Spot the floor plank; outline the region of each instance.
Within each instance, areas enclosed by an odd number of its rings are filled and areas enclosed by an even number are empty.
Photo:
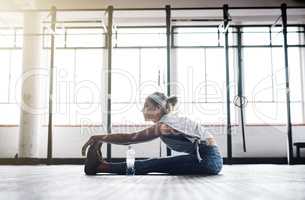
[[[155,174],[147,176],[123,176],[103,174],[96,176],[85,176],[83,173],[83,167],[75,165],[68,165],[46,166],[42,165],[40,166],[0,166],[0,199],[20,200],[27,199],[35,200],[54,199],[100,199],[115,200],[119,199],[146,200],[162,199],[171,200],[201,199],[218,200],[222,199],[233,200],[243,197],[248,200],[265,199],[282,199],[305,200],[305,165],[225,165],[221,173],[216,176],[170,176],[163,174]]]

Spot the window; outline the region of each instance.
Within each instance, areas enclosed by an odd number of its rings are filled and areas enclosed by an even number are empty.
[[[179,111],[184,114],[189,116],[203,123],[211,124],[210,123],[216,124],[225,123],[226,119],[226,75],[224,53],[223,48],[177,48],[176,58],[178,78],[178,93],[180,102],[179,105]],[[234,73],[232,70],[233,64],[235,63],[234,56],[235,51],[231,48],[230,53],[230,81],[232,86],[231,91],[231,103],[235,94],[236,94],[234,83]],[[232,123],[236,123],[236,114],[231,104],[231,112]]]
[[[103,60],[103,49],[62,49],[56,50],[55,63],[56,69],[55,67],[54,96],[55,101],[54,104],[54,124],[68,124],[72,125],[85,123],[88,124],[101,124],[102,119],[101,100],[101,83]]]
[[[100,48],[105,47],[105,33],[103,28],[101,27],[90,27],[86,28],[82,27],[77,28],[69,27],[65,28],[61,27],[56,29],[55,40],[55,46],[58,48]],[[49,29],[45,28],[44,29],[44,47],[50,48],[51,46],[51,33],[52,33]]]
[[[113,45],[116,47],[151,47],[149,46],[157,47],[166,46],[166,32],[165,28],[118,28],[113,30]]]
[[[175,38],[175,45],[178,46],[217,46],[219,42],[219,37],[217,28],[179,28],[174,32]]]
[[[221,28],[220,30],[217,26],[215,27],[176,27],[172,30],[174,30],[173,34],[174,38],[174,46],[181,47],[186,47],[207,46],[222,46],[224,43],[224,39],[223,34]],[[236,45],[236,43],[233,38],[235,37],[236,32],[231,28],[228,29],[229,33],[229,45]]]
[[[56,34],[56,40],[54,90],[54,123],[76,125],[86,121],[95,124],[100,124],[102,120],[101,96],[103,77],[102,71],[106,36],[103,27],[58,27]],[[224,123],[226,119],[226,80],[222,32],[216,26],[208,27],[174,27],[173,38],[174,66],[177,70],[177,88],[179,99],[178,109],[183,113],[191,115],[205,123]],[[113,124],[144,123],[141,111],[145,98],[154,91],[166,91],[166,29],[162,27],[129,27],[116,27],[113,32],[112,103],[112,120]],[[242,44],[242,55],[244,74],[244,92],[249,101],[246,111],[246,120],[247,124],[266,123],[286,123],[286,115],[285,74],[283,50],[281,46],[283,40],[281,26],[273,27],[267,26],[255,27],[245,26],[241,28]],[[1,28],[0,55],[2,62],[0,77],[2,81],[0,88],[0,107],[16,114],[0,119],[0,123],[11,124],[19,124],[19,113],[20,89],[16,85],[21,76],[23,28]],[[288,42],[290,86],[292,123],[303,123],[303,107],[304,95],[302,89],[304,69],[302,58],[304,54],[304,28],[297,26],[288,26]],[[236,60],[237,52],[236,39],[237,33],[235,27],[230,27],[229,31],[230,53],[230,98],[231,104],[236,93],[237,84],[236,77],[237,69]],[[45,28],[42,64],[48,66],[50,57],[50,32]],[[231,109],[232,123],[237,123],[238,110],[232,104]],[[47,104],[48,96],[48,85],[44,82],[43,91],[43,101]],[[47,115],[44,122],[47,123]]]
[[[113,31],[113,44],[115,47],[113,51],[112,84],[112,124],[141,124],[145,123],[141,110],[143,106],[145,98],[154,91],[164,91],[166,63],[166,49],[164,48],[166,44],[166,39],[165,28],[146,28],[136,27],[126,28],[128,27],[121,28],[119,27]]]
[[[119,49],[120,48],[114,50],[113,56],[112,91],[112,122],[115,124],[135,124],[144,123],[144,119],[141,112],[145,98],[154,91],[164,91],[165,79],[164,73],[166,66],[166,61],[165,57],[166,53],[164,48],[147,48]]]
[[[271,30],[271,40],[267,40],[270,35],[268,32],[267,28],[255,28],[257,31],[260,30],[258,44],[268,46],[258,46],[252,47],[246,45],[255,45],[248,35],[248,28],[243,30],[244,46],[242,51],[243,51],[244,82],[245,94],[249,101],[249,103],[246,109],[246,120],[248,124],[273,124],[286,124],[287,122],[286,96],[284,56],[284,51],[282,47],[283,37],[281,27],[273,27]],[[301,80],[302,76],[301,71],[302,66],[300,56],[302,51],[300,47],[293,47],[289,46],[288,50],[290,89],[290,102],[292,123],[303,123],[302,103],[302,84]],[[295,27],[288,27],[288,45],[300,45],[301,43],[299,33]],[[266,45],[268,44],[272,44],[272,46]],[[255,31],[251,28],[253,32]]]
[[[302,104],[302,78],[304,78],[303,70],[301,70],[302,66],[301,62],[301,56],[304,55],[304,48],[298,47],[291,47],[288,49],[289,69],[290,93],[291,108],[291,112],[292,122],[295,123],[303,123],[303,119]]]
[[[20,108],[19,109],[20,97],[21,91],[20,84],[18,84],[21,74],[21,67],[22,53],[20,49],[9,49],[11,50],[4,49],[0,49],[0,58],[1,62],[0,77],[1,82],[0,87],[0,110],[4,113],[8,114],[0,116],[0,124],[19,124]]]
[[[2,95],[0,97],[0,101],[3,102],[7,102],[9,98],[8,95],[9,84],[10,68],[10,62],[11,60],[10,51],[2,50],[0,52],[0,57],[2,64],[0,76],[1,81],[2,79],[2,84],[0,84],[0,91]]]
[[[174,27],[174,44],[176,48],[176,63],[178,78],[178,92],[179,98],[178,111],[204,124],[224,124],[226,121],[226,76],[224,49],[223,50],[224,39],[222,31],[217,26],[213,27],[210,27]],[[236,92],[234,83],[235,75],[234,69],[236,61],[236,50],[234,46],[236,43],[236,33],[234,28],[229,28],[229,42],[230,48],[229,52],[230,72],[231,104]],[[232,104],[231,105],[231,113],[232,123],[236,123],[236,113]]]
[[[15,47],[15,29],[11,28],[10,29],[8,28],[0,28],[0,47],[7,47],[7,48],[11,47]]]
[[[104,29],[102,28],[68,28],[70,29],[66,29],[66,46],[69,47],[87,47],[85,48],[94,47],[104,47],[105,45],[105,36]]]
[[[269,29],[268,27],[244,27],[246,28],[242,28],[242,44],[245,45],[249,45],[253,46],[260,45],[268,45],[270,44],[270,40]]]

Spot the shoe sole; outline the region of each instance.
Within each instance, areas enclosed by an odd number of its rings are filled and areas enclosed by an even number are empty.
[[[97,171],[97,167],[98,167],[102,160],[101,145],[103,144],[99,143],[94,143],[96,144],[90,145],[90,146],[87,153],[87,158],[86,158],[84,171],[86,175],[96,175]]]

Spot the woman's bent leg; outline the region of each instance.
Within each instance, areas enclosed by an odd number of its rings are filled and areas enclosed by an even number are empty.
[[[205,169],[208,174],[218,174],[221,170],[223,166],[223,159],[217,146],[210,146],[202,145],[200,148],[200,152],[202,159],[200,163],[200,164],[204,170]]]

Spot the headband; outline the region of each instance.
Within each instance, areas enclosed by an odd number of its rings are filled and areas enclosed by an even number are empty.
[[[166,108],[167,100],[167,96],[166,99],[163,99],[159,96],[155,94],[150,94],[152,95],[147,96],[152,99],[163,108],[165,109]]]

